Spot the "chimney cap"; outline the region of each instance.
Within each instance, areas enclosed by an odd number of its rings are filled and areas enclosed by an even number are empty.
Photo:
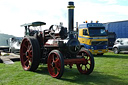
[[[71,1],[70,0],[69,5],[74,5],[74,3],[75,2]]]

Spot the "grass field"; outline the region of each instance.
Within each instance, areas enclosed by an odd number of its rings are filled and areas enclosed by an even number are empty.
[[[70,69],[67,67],[65,67],[65,71],[61,79],[56,79],[51,77],[48,72],[47,69],[47,65],[40,65],[36,72],[34,72],[24,71],[21,66],[20,61],[15,62],[15,64],[11,65],[6,65],[2,63],[0,63],[0,85],[128,85],[128,54],[121,54],[107,53],[102,56],[96,56],[94,57],[95,61],[95,65],[94,70],[91,75],[83,75],[79,73],[75,65],[74,66],[72,69]]]

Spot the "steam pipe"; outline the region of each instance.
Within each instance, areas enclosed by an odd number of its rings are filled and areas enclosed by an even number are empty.
[[[78,33],[78,22],[76,22],[76,32]],[[76,36],[77,40],[78,38],[78,34]]]

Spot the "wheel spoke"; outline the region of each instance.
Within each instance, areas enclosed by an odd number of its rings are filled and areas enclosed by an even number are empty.
[[[29,58],[29,65],[31,65],[31,60]]]
[[[81,51],[77,54],[83,57],[84,59],[85,57],[85,60],[79,64],[77,64],[77,68],[81,74],[86,74],[86,75],[90,74],[93,70],[94,66],[94,60],[92,59],[94,59],[92,55],[89,51],[85,50],[79,50]]]
[[[32,50],[28,51],[31,53],[32,53]]]
[[[59,62],[56,62],[55,65],[55,69],[56,67],[59,72],[60,70],[60,66],[61,66]],[[57,59],[57,61],[58,61],[58,60]]]
[[[53,67],[52,64],[49,64],[50,67]]]
[[[65,60],[60,60],[63,59],[63,56],[59,56],[61,55],[59,51],[55,50],[54,50],[52,51],[51,51],[48,57],[47,64],[48,62],[48,70],[51,76],[55,78],[60,78],[62,76],[64,68],[64,61],[63,63],[61,62]]]
[[[52,67],[53,73],[54,76],[55,74],[55,69],[56,68]]]
[[[25,47],[26,49],[29,48],[25,45],[22,46]]]
[[[40,53],[41,55],[40,50],[39,44],[37,39],[29,37],[25,37],[22,41],[21,45],[20,54],[20,58],[22,66],[24,70],[33,71],[35,71],[37,69],[40,62]],[[33,62],[34,61],[36,62]]]
[[[87,59],[90,60],[90,56],[88,56]]]
[[[25,55],[26,57],[26,53],[23,53],[23,57]]]
[[[60,68],[56,67],[58,72],[60,72]]]
[[[55,61],[54,59],[54,63],[56,63],[56,65],[59,61],[59,59],[58,57]]]
[[[32,58],[28,59],[32,62]]]
[[[24,63],[26,66],[26,63],[30,62],[29,61],[28,57]]]
[[[82,66],[84,65],[80,64],[80,68],[82,68]]]
[[[53,63],[54,61],[54,54],[51,54],[51,57]]]
[[[29,53],[31,51],[33,50],[29,50],[33,47],[32,46],[31,44],[28,48]]]
[[[87,60],[86,65],[89,64]]]
[[[85,65],[85,69],[86,71],[89,70],[88,67]],[[87,69],[87,70],[86,69]]]

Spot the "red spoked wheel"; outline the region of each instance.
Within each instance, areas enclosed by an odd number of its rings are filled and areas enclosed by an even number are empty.
[[[76,63],[78,71],[82,74],[84,74],[88,75],[93,71],[94,67],[94,60],[93,56],[89,51],[84,48],[81,48],[80,52],[77,54],[80,56],[84,58],[85,58],[85,62],[77,64]]]
[[[40,49],[37,39],[33,38],[24,38],[22,41],[20,51],[20,58],[23,69],[27,71],[35,71],[37,69],[40,62]]]
[[[56,50],[54,50],[50,52],[47,60],[48,68],[48,70],[50,74],[53,78],[59,78],[57,79],[61,78],[62,74],[63,76],[64,68],[64,60],[62,54],[61,55],[60,51]]]

